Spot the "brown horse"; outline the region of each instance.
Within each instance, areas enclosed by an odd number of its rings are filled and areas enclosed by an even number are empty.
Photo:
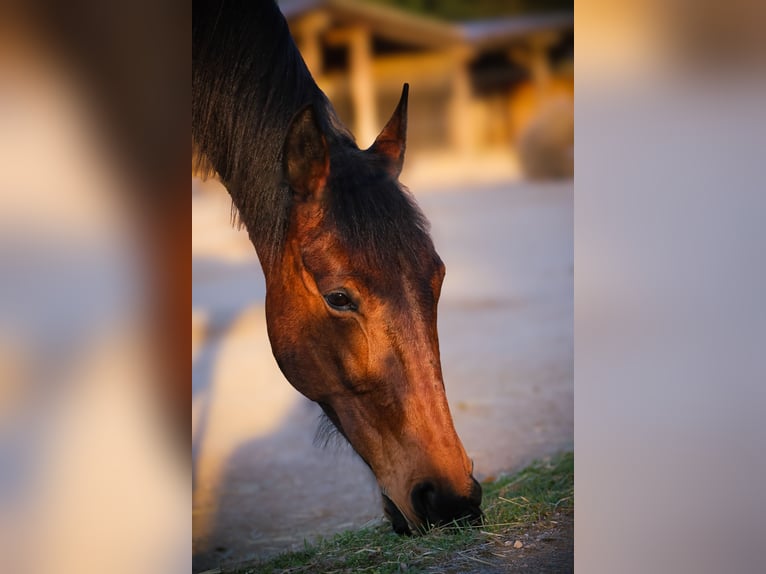
[[[276,5],[271,1],[194,2],[193,7],[193,141],[203,168],[217,173],[227,189],[257,251],[266,279],[266,319],[273,352],[281,371],[295,388],[318,404],[375,475],[383,495],[384,508],[396,532],[405,533],[461,519],[480,519],[481,488],[472,475],[472,465],[454,428],[442,379],[437,330],[437,305],[446,269],[431,242],[425,218],[398,180],[405,153],[408,87],[406,83],[397,109],[371,147],[362,151],[338,120],[333,109],[308,72]]]

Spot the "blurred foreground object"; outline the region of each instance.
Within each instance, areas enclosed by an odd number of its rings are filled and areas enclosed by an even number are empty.
[[[188,279],[173,261],[188,265],[185,236],[186,228],[184,171],[172,159],[186,150],[186,136],[175,129],[189,120],[172,80],[189,69],[188,46],[177,47],[169,11],[152,10],[148,4],[77,2],[44,6],[31,2],[4,2],[0,8],[0,572],[169,572],[189,570],[189,480],[175,433],[188,435],[188,403],[177,389],[182,376],[166,359],[177,354],[187,326],[172,319],[179,303],[188,318]],[[173,16],[183,27],[184,13]]]
[[[766,287],[763,164],[766,137],[763,2],[586,2],[577,3],[577,124],[575,214],[575,275],[577,494],[579,503],[575,537],[578,571],[593,573],[697,572],[765,572],[762,486],[766,481],[763,417],[766,407],[766,371],[763,360]]]

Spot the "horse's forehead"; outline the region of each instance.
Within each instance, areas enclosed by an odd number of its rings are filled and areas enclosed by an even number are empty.
[[[442,263],[433,247],[423,248],[416,253],[402,253],[381,251],[387,246],[370,246],[368,250],[361,246],[350,246],[335,231],[327,230],[314,238],[304,251],[304,263],[311,273],[321,276],[337,276],[341,278],[348,278],[371,291],[383,292],[397,289],[404,285],[409,285],[421,289],[431,286],[435,277],[439,276]]]

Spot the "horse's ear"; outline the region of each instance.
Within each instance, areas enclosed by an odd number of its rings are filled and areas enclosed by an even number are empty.
[[[403,167],[404,155],[406,146],[407,114],[408,96],[409,84],[405,82],[399,102],[393,114],[386,125],[368,150],[374,153],[385,156],[390,161],[391,169],[391,176],[398,177]]]
[[[286,178],[293,191],[303,199],[319,198],[324,190],[329,172],[329,153],[326,139],[318,124],[313,105],[309,104],[296,113],[289,128],[284,147],[284,169]]]

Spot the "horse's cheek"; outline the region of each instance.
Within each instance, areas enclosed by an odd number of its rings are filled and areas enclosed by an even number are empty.
[[[317,364],[313,342],[316,329],[310,316],[304,312],[291,300],[272,296],[267,302],[266,314],[267,320],[267,328],[273,354],[280,369],[285,377],[295,389],[311,400],[319,400],[315,395],[316,386],[313,380],[312,373],[316,372]]]

